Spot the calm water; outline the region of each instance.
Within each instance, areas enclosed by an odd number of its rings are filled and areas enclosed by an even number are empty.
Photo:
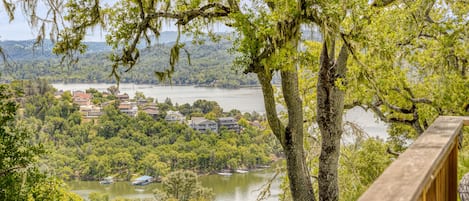
[[[200,176],[199,180],[204,187],[212,188],[215,194],[216,201],[251,201],[256,200],[260,188],[273,176],[274,172],[270,169],[259,171],[254,171],[244,174],[234,174],[228,177],[224,176],[216,175]],[[161,184],[155,183],[145,186],[133,186],[128,182],[118,182],[108,185],[102,185],[95,181],[74,181],[68,183],[72,190],[74,192],[86,199],[90,193],[94,192],[109,193],[111,200],[118,197],[125,198],[138,198],[142,199],[147,198],[153,198],[152,193],[153,189],[161,188]],[[271,197],[269,197],[268,201],[278,200],[278,196],[281,192],[279,187],[280,185],[281,179],[277,179],[273,184],[271,190]]]

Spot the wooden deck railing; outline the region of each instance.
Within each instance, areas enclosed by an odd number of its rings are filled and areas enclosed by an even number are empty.
[[[436,119],[434,123],[402,154],[393,162],[359,199],[359,201],[457,201],[457,164],[458,146],[463,126],[469,126],[469,117],[457,117],[443,116]]]

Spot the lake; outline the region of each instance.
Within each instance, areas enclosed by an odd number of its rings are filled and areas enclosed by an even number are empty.
[[[156,98],[159,102],[163,101],[167,98],[171,99],[173,104],[177,103],[182,104],[188,103],[190,104],[199,99],[215,101],[226,111],[233,109],[237,109],[243,112],[250,112],[254,111],[262,113],[265,112],[262,93],[260,88],[255,87],[251,88],[229,89],[196,87],[192,86],[164,86],[148,85],[120,84],[120,93],[126,93],[133,97],[136,92],[142,92],[145,96]],[[274,173],[271,169],[255,172],[250,172],[246,174],[234,174],[230,177],[225,177],[218,175],[201,176],[200,180],[203,186],[213,188],[217,201],[249,201],[256,200],[258,191]],[[118,197],[129,198],[152,198],[152,190],[156,188],[160,188],[161,184],[153,184],[143,187],[137,187],[133,186],[128,182],[117,182],[111,185],[100,185],[97,181],[92,182],[78,181],[69,183],[73,191],[85,197],[91,192],[96,191],[109,193],[112,198]],[[386,138],[386,124],[380,121],[376,120],[372,113],[357,107],[347,111],[344,117],[346,121],[350,121],[356,123],[366,132],[371,136]],[[113,84],[51,84],[56,88],[60,90],[85,90],[93,87],[99,91],[105,91]],[[272,196],[268,201],[278,200],[278,196],[280,192],[280,179],[277,179],[272,186]]]
[[[199,180],[203,186],[213,189],[216,201],[251,201],[256,200],[259,190],[275,173],[272,167],[264,170],[252,171],[245,174],[239,174],[233,173],[233,176],[208,175],[199,177]],[[149,199],[153,198],[152,190],[156,189],[161,189],[162,185],[159,183],[154,183],[144,186],[134,186],[129,183],[131,182],[118,182],[108,185],[102,185],[95,181],[72,181],[67,183],[71,187],[72,191],[84,198],[88,198],[88,195],[93,192],[107,193],[110,197],[110,199],[118,198]],[[266,201],[276,201],[281,192],[280,187],[281,179],[275,179],[272,185],[271,195]]]

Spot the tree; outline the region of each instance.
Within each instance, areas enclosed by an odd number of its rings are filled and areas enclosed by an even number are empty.
[[[349,88],[347,95],[347,105],[357,105],[373,112],[383,121],[390,124],[389,132],[395,144],[394,148],[400,151],[407,146],[401,139],[417,138],[435,120],[438,115],[468,115],[467,111],[464,111],[469,93],[466,89],[469,85],[469,81],[466,75],[468,71],[466,61],[468,57],[467,47],[468,43],[467,35],[463,30],[467,30],[468,26],[464,17],[469,9],[458,1],[421,1],[413,3],[401,3],[402,7],[392,6],[387,8],[387,12],[378,13],[375,20],[363,30],[366,40],[358,45],[358,49],[366,49],[366,51],[356,53],[360,62],[353,64],[350,71]],[[402,24],[402,28],[396,29],[396,24]]]
[[[155,191],[155,197],[162,198],[157,200],[169,200],[188,201],[193,200],[208,201],[213,200],[213,194],[211,189],[203,188],[197,180],[197,175],[190,171],[176,171],[171,173],[167,177],[163,179],[162,184],[163,188],[163,192]]]
[[[107,88],[107,90],[111,95],[116,96],[119,94],[119,90],[118,87],[113,85],[114,86],[109,86],[111,87]]]
[[[286,61],[286,65],[279,64],[284,60],[276,62],[275,58],[294,56],[300,37],[300,26],[303,19],[305,19],[304,12],[308,6],[305,1],[285,1],[269,2],[269,10],[261,9],[262,5],[258,5],[260,15],[256,15],[256,11],[242,11],[239,2],[232,1],[207,3],[195,1],[189,5],[167,4],[166,9],[157,10],[154,1],[133,3],[126,1],[120,1],[111,12],[105,14],[97,2],[82,6],[77,2],[70,2],[68,19],[75,21],[71,24],[79,25],[64,30],[61,34],[61,40],[55,45],[54,52],[68,54],[72,50],[83,50],[82,45],[72,45],[82,40],[87,27],[99,24],[108,24],[116,27],[120,34],[114,31],[108,41],[115,47],[123,47],[123,55],[113,55],[111,59],[115,62],[113,73],[118,77],[118,68],[120,64],[128,65],[128,71],[132,68],[139,56],[137,45],[142,37],[148,39],[147,30],[158,37],[160,28],[158,21],[163,18],[175,19],[179,28],[186,25],[187,29],[199,33],[200,26],[192,27],[189,23],[200,23],[205,19],[216,19],[220,17],[230,17],[226,22],[233,21],[229,24],[240,33],[237,50],[242,53],[239,63],[245,66],[244,72],[257,74],[262,87],[268,120],[273,133],[277,137],[285,151],[287,158],[288,173],[292,193],[295,200],[315,200],[311,180],[305,161],[303,143],[303,121],[302,104],[298,94],[297,70],[294,62]],[[289,121],[285,126],[277,116],[274,93],[271,82],[274,71],[280,71],[282,79],[282,89],[287,106]],[[178,59],[180,49],[185,47],[177,41],[171,52],[170,59],[171,68],[161,73],[156,73],[162,78],[170,76]],[[101,15],[109,15],[111,19],[121,19],[121,20],[105,22],[100,19]],[[285,10],[290,11],[288,15],[284,16]],[[135,7],[135,12],[128,7]],[[280,18],[275,20],[274,16]]]
[[[144,94],[142,93],[144,92],[140,92],[139,91],[135,92],[134,100],[135,98],[136,101],[141,100],[145,100],[146,98]]]
[[[62,182],[53,178],[48,178],[37,169],[37,157],[45,152],[43,146],[34,142],[32,138],[33,131],[16,119],[17,104],[14,97],[18,97],[8,85],[2,84],[0,87],[0,121],[0,200],[68,200],[73,201],[82,199],[77,195],[69,192],[63,187]]]
[[[29,190],[27,199],[30,200],[53,200],[74,201],[82,201],[83,199],[78,195],[69,191],[69,189],[63,187],[65,184],[61,181],[57,179],[52,178],[48,178],[36,183],[35,185],[31,187],[30,192]]]
[[[421,13],[429,13],[433,5],[428,8],[427,0],[423,2],[378,1],[371,3],[367,1],[308,1],[304,0],[290,1],[254,1],[250,4],[251,8],[244,7],[242,2],[233,0],[221,1],[192,1],[188,4],[184,1],[168,1],[164,2],[146,1],[129,1],[121,0],[109,9],[103,9],[97,1],[84,4],[73,0],[68,6],[68,18],[72,26],[61,32],[61,37],[54,50],[58,53],[68,54],[72,51],[83,51],[84,47],[79,43],[89,28],[98,25],[109,27],[110,33],[107,42],[122,52],[111,56],[114,64],[112,73],[119,79],[120,66],[126,67],[125,71],[131,70],[138,60],[140,53],[138,49],[139,42],[144,38],[149,44],[151,34],[157,37],[161,28],[161,21],[167,19],[174,20],[179,32],[193,32],[197,38],[206,24],[221,22],[233,28],[236,33],[235,48],[240,54],[236,61],[244,72],[256,74],[262,88],[268,121],[273,133],[281,144],[285,152],[291,193],[294,200],[315,200],[310,174],[305,162],[304,143],[304,107],[298,85],[299,51],[301,36],[301,25],[317,26],[321,30],[323,41],[320,53],[317,74],[317,116],[307,116],[305,121],[317,121],[321,132],[322,140],[318,179],[320,200],[339,200],[339,194],[337,178],[343,115],[348,80],[354,80],[347,75],[351,55],[356,63],[360,63],[360,52],[373,48],[380,48],[380,44],[367,44],[368,39],[366,30],[370,27],[376,29],[386,22],[382,17],[395,12],[415,8]],[[283,99],[286,106],[287,120],[283,121],[278,117],[274,90],[271,82],[275,71],[280,75]],[[183,45],[177,40],[170,52],[170,68],[164,71],[155,73],[161,78],[170,78],[180,55],[180,50],[185,50]],[[416,17],[415,13],[407,12],[405,17]],[[422,18],[429,15],[419,15],[416,22]],[[359,100],[357,105],[362,105],[363,101]],[[408,33],[416,33],[412,30]]]
[[[36,156],[45,152],[41,145],[30,144],[28,138],[32,135],[28,131],[21,127],[16,127],[15,117],[17,108],[17,105],[14,100],[15,95],[8,85],[2,84],[0,87],[0,113],[2,114],[0,117],[0,179],[0,197],[4,200],[14,200],[25,199],[25,194],[28,192],[21,186],[21,178],[24,176],[28,176],[32,177],[28,180],[28,187],[38,180],[39,175],[36,169],[30,166],[35,162],[35,156]]]
[[[109,201],[110,199],[109,200],[109,195],[105,193],[92,192],[91,194],[90,192],[89,199],[92,201]]]

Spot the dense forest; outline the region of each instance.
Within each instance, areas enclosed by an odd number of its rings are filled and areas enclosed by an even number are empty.
[[[252,75],[247,75],[235,67],[232,62],[235,56],[228,51],[233,43],[226,41],[219,43],[208,42],[202,45],[187,44],[187,51],[189,55],[182,55],[180,63],[176,65],[177,72],[169,79],[165,81],[158,80],[155,72],[163,71],[169,67],[168,59],[172,43],[171,36],[175,37],[174,32],[165,32],[159,44],[148,47],[142,46],[141,58],[134,68],[127,73],[123,73],[120,79],[121,83],[152,84],[193,85],[210,87],[231,88],[258,85],[256,78]],[[115,77],[109,76],[112,69],[112,63],[109,59],[112,49],[103,42],[87,42],[87,53],[80,56],[77,63],[61,63],[61,57],[53,54],[51,50],[53,45],[50,41],[46,41],[41,45],[34,47],[34,40],[28,41],[2,41],[0,45],[9,56],[9,63],[2,63],[0,67],[2,75],[0,81],[7,82],[19,79],[33,79],[42,78],[52,82],[77,83],[116,83]]]

